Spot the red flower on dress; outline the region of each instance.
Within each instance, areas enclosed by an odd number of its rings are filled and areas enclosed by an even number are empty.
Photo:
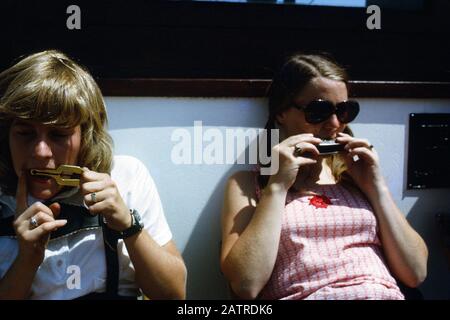
[[[316,195],[310,198],[309,199],[309,204],[314,206],[317,208],[327,208],[330,203],[331,205],[331,201],[327,196],[323,195]]]

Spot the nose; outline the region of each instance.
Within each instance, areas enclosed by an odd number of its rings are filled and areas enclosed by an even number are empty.
[[[52,151],[50,144],[44,139],[39,139],[36,143],[36,144],[34,148],[34,152],[33,156],[36,158],[48,158],[52,157],[53,154]]]
[[[327,121],[329,125],[330,124],[336,127],[338,127],[342,124],[341,123],[338,118],[336,114],[334,112],[328,119]]]

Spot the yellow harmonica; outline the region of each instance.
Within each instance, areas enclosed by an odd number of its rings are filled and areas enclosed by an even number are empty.
[[[80,177],[83,171],[82,167],[70,165],[61,165],[56,169],[45,169],[47,170],[31,169],[30,174],[34,176],[46,176],[55,179],[58,185],[67,186],[78,187],[80,184]]]

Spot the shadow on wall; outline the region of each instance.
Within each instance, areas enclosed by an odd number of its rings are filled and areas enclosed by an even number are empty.
[[[449,262],[446,257],[441,234],[437,225],[435,215],[440,212],[450,212],[448,201],[448,190],[409,190],[405,191],[404,196],[417,198],[416,202],[409,212],[407,219],[411,225],[422,237],[426,243],[429,251],[428,269],[427,278],[419,288],[425,299],[450,299],[450,270]],[[443,199],[439,202],[434,201],[437,199]]]
[[[239,164],[236,161],[232,168],[225,174],[221,178],[212,192],[194,227],[183,252],[183,256],[189,271],[187,289],[188,287],[187,299],[231,299],[231,293],[227,281],[223,275],[220,268],[221,232],[221,215],[225,186],[230,176],[234,173],[240,170],[251,170],[252,166]],[[250,142],[243,153],[239,157],[245,155],[246,163],[249,163],[249,150],[253,150],[259,139]],[[221,286],[217,287],[220,282]]]
[[[190,236],[183,252],[183,256],[188,270],[187,289],[187,299],[228,299],[227,284],[225,279],[222,275],[220,269],[220,255],[221,225],[220,221],[224,190],[228,176],[232,174],[230,170],[226,176],[223,176],[207,201],[207,204],[200,214]]]

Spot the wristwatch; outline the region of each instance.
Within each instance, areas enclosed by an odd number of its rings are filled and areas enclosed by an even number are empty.
[[[120,232],[121,238],[123,238],[124,239],[136,234],[142,230],[144,226],[144,225],[139,214],[136,210],[132,209],[134,210],[130,210],[130,212],[132,220],[132,225],[128,228]]]

